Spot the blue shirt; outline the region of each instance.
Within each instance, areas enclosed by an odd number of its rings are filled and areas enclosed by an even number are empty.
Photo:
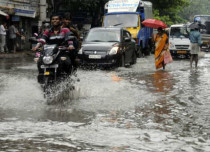
[[[203,44],[201,42],[201,36],[199,31],[191,31],[189,37],[191,43],[198,43],[199,45]]]

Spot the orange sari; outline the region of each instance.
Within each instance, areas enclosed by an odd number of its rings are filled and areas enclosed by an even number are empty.
[[[166,49],[167,51],[168,44],[167,42],[168,38],[167,34],[163,33],[162,35],[156,34],[154,39],[155,45],[155,63],[156,69],[162,68],[164,63],[164,54]]]

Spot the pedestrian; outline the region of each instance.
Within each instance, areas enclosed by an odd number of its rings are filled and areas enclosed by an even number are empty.
[[[9,34],[9,38],[10,48],[9,52],[14,53],[16,53],[17,45],[17,36],[23,37],[21,36],[23,35],[21,35],[16,27],[17,25],[17,23],[13,23],[12,21],[12,23],[8,30]]]
[[[0,27],[0,37],[1,41],[0,46],[0,50],[2,53],[6,53],[7,51],[6,47],[7,49],[6,44],[6,37],[7,23],[4,21],[2,25]]]
[[[155,63],[156,69],[162,68],[165,69],[164,56],[165,51],[168,50],[168,37],[166,33],[163,29],[164,28],[160,27],[156,30],[158,30],[158,33],[154,36],[155,50]]]
[[[191,44],[191,49],[190,54],[191,52],[190,65],[191,69],[192,67],[193,61],[195,61],[195,68],[197,68],[198,60],[198,53],[200,52],[201,40],[201,35],[197,26],[195,29],[191,29],[189,37]]]

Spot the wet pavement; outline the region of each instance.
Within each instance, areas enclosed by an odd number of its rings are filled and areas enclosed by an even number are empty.
[[[161,70],[156,71],[154,67],[154,60],[153,55],[143,58],[139,58],[136,65],[129,68],[119,68],[111,70],[78,70],[77,77],[73,77],[72,86],[73,84],[76,90],[72,90],[67,87],[67,82],[63,82],[58,90],[55,99],[57,104],[48,105],[43,93],[42,89],[36,80],[37,71],[36,67],[31,58],[6,59],[0,59],[0,151],[61,151],[68,151],[97,152],[102,151],[151,152],[210,152],[210,80],[210,53],[206,53],[204,57],[200,59],[198,69],[189,69],[189,60],[176,60],[167,66],[165,71]]]

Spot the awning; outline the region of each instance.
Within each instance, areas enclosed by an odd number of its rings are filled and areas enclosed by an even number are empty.
[[[28,17],[35,18],[36,16],[36,11],[30,10],[26,10],[14,8],[15,15],[20,16]]]
[[[10,16],[4,12],[0,10],[0,15],[6,16]]]

